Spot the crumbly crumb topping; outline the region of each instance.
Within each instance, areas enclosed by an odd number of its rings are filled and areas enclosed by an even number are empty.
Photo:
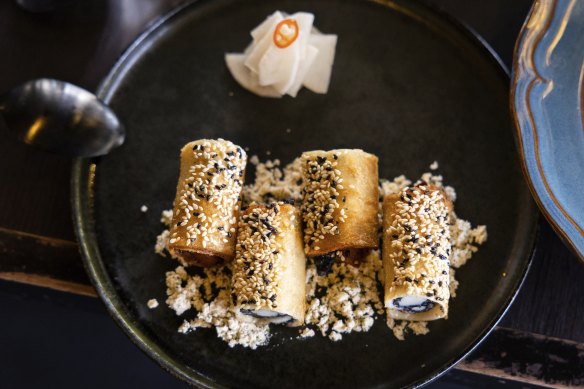
[[[306,327],[301,329],[300,338],[314,336],[316,331],[334,341],[353,331],[369,331],[377,316],[383,315],[380,283],[383,279],[378,251],[372,251],[359,268],[342,263],[334,263],[332,272],[324,277],[318,276],[314,263],[310,260],[307,266],[307,312],[305,320]],[[270,328],[267,321],[240,314],[235,309],[231,299],[232,281],[231,264],[225,266],[198,270],[203,275],[190,275],[181,265],[167,275],[167,305],[180,316],[191,308],[197,313],[194,319],[184,321],[178,330],[184,333],[203,328],[215,328],[217,335],[232,347],[239,345],[254,349],[268,343],[270,338]],[[302,181],[302,162],[299,158],[279,172],[279,161],[263,164],[256,158],[256,180],[244,192],[244,202],[263,201],[272,198],[279,200],[291,198],[297,200],[301,199]],[[470,223],[458,218],[454,212],[450,212],[451,267],[462,266],[487,238],[486,226],[471,227]],[[387,324],[397,338],[403,340],[408,333],[423,335],[429,331],[427,322],[413,322],[388,319]],[[386,194],[397,193],[413,183],[404,176],[399,176],[392,181],[380,180],[381,200]],[[452,202],[457,198],[454,189],[443,185],[441,176],[426,173],[421,177],[426,182],[443,190],[447,198]],[[455,272],[452,267],[449,272],[449,281],[451,298],[455,297],[458,283],[455,278]],[[172,218],[172,211],[165,211],[161,221],[168,223]],[[162,237],[161,247],[168,244]]]
[[[252,202],[261,203],[267,203],[279,200],[288,200],[299,201],[302,197],[303,180],[302,173],[302,160],[297,158],[282,169],[279,159],[269,160],[261,164],[256,155],[250,157],[250,161],[255,167],[255,180],[250,184],[245,186],[243,190],[243,206],[246,207]]]
[[[373,250],[358,268],[346,263],[334,263],[331,273],[325,276],[319,276],[312,260],[310,260],[307,269],[307,311],[304,324],[313,326],[323,335],[334,341],[342,339],[342,334],[355,332],[367,332],[372,326],[377,315],[384,314],[383,305],[380,299],[381,294],[380,283],[382,264],[378,250]]]
[[[305,251],[309,252],[309,245],[315,250],[319,249],[318,242],[324,239],[326,234],[335,235],[339,233],[339,224],[345,222],[345,211],[339,203],[339,190],[343,189],[343,180],[340,170],[336,169],[339,156],[336,152],[324,152],[319,154],[312,153],[303,155],[303,173],[305,184],[303,189],[302,216],[304,224],[304,235]]]
[[[399,199],[395,203],[395,215],[391,225],[385,232],[390,240],[393,249],[390,255],[390,259],[394,266],[394,278],[390,291],[406,286],[408,295],[424,295],[430,299],[440,302],[448,300],[449,296],[449,258],[451,251],[449,221],[449,211],[441,191],[432,188],[422,181],[418,185],[402,188]]]
[[[261,206],[253,203],[240,218],[234,266],[233,292],[237,300],[237,304],[253,305],[257,308],[261,306],[273,309],[277,308],[276,301],[280,279],[280,267],[276,265],[281,255],[281,248],[276,238],[281,231],[279,215],[281,202]]]
[[[225,242],[234,235],[237,221],[233,211],[238,212],[240,195],[243,185],[243,179],[247,157],[245,152],[239,147],[228,141],[219,138],[218,140],[205,140],[193,143],[192,150],[194,162],[189,169],[189,177],[183,181],[183,185],[176,200],[176,213],[173,217],[173,224],[171,228],[170,245],[179,242],[187,247],[193,245],[198,241],[205,248],[209,244],[219,244],[219,240]],[[213,215],[208,215],[205,211],[204,203],[211,203]],[[186,235],[178,232],[178,227],[186,227]]]
[[[147,303],[148,308],[153,309],[158,307],[159,305],[158,301],[155,299],[149,299]]]
[[[186,310],[193,308],[197,313],[196,317],[191,320],[184,320],[178,331],[182,333],[187,333],[202,328],[215,328],[218,337],[227,342],[230,347],[239,345],[253,349],[268,343],[270,338],[269,324],[261,320],[252,320],[237,312],[231,303],[230,293],[231,287],[231,274],[230,265],[222,267],[202,269],[204,275],[189,275],[186,269],[181,266],[166,274],[167,293],[168,297],[167,303],[178,315],[182,315]]]

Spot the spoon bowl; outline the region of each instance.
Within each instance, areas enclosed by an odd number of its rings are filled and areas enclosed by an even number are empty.
[[[27,82],[14,88],[0,97],[0,111],[11,134],[24,143],[49,151],[73,157],[90,157],[104,155],[124,142],[125,130],[113,111],[93,94],[79,87],[62,81],[50,79],[39,79]]]

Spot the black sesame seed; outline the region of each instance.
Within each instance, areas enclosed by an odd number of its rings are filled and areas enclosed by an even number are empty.
[[[317,156],[317,161],[319,165],[323,165],[326,160],[327,160],[326,157]]]
[[[432,297],[433,295],[433,294],[428,292],[427,294],[426,292],[426,296],[428,297]]]
[[[398,239],[399,236],[397,234],[393,234],[392,236],[393,237],[391,238]]]
[[[227,237],[230,238],[232,237],[232,233],[231,232],[227,232]]]
[[[336,160],[338,160],[338,155],[334,154],[333,153],[333,158]]]
[[[405,277],[406,282],[412,282],[412,279],[409,277]]]
[[[423,251],[419,248],[416,248],[415,251],[419,254],[423,253],[421,252]]]
[[[224,227],[223,226],[219,226],[218,229],[219,231],[223,231],[224,229]]]

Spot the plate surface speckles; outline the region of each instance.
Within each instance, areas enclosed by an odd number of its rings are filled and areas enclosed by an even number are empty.
[[[528,267],[534,239],[537,212],[521,176],[508,109],[508,76],[491,52],[466,30],[411,1],[373,2],[340,0],[262,1],[215,0],[192,3],[154,27],[133,46],[102,85],[101,96],[114,108],[128,129],[127,144],[100,160],[76,160],[73,171],[73,192],[76,227],[88,272],[114,318],[137,344],[172,373],[200,386],[258,387],[360,387],[419,385],[432,379],[457,362],[488,333],[512,301]],[[176,265],[153,254],[153,243],[160,230],[159,211],[171,207],[179,166],[179,149],[185,142],[202,137],[225,137],[266,159],[266,151],[287,163],[307,149],[361,148],[380,156],[380,176],[390,178],[402,174],[417,178],[436,159],[447,182],[458,190],[457,213],[476,224],[487,224],[490,239],[458,274],[461,286],[451,305],[450,318],[430,324],[431,334],[398,342],[380,318],[370,332],[350,334],[336,344],[319,336],[305,340],[291,339],[298,330],[276,327],[270,345],[255,351],[229,347],[207,329],[184,335],[175,332],[183,319],[162,305],[153,311],[145,306],[149,298],[165,301],[164,273]],[[318,29],[340,35],[329,95],[301,91],[297,99],[262,99],[241,89],[230,76],[222,60],[225,51],[241,51],[249,42],[249,31],[274,10],[315,12]],[[150,208],[146,214],[139,211],[143,203]]]

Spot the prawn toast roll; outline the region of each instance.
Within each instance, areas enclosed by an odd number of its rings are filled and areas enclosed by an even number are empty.
[[[422,184],[403,189],[400,193],[386,196],[383,202],[383,243],[382,254],[385,277],[385,305],[388,310],[388,315],[395,319],[401,319],[415,321],[427,321],[447,317],[449,297],[449,263],[450,247],[448,222],[451,203],[446,200],[442,191],[422,182]]]
[[[266,205],[252,204],[243,214],[240,220],[233,272],[233,292],[236,306],[241,313],[268,320],[274,323],[288,323],[292,325],[300,325],[304,322],[305,306],[306,262],[303,250],[299,210],[292,205],[279,202]]]
[[[357,149],[341,149],[329,151],[310,151],[302,154],[304,185],[302,207],[304,227],[304,239],[306,255],[318,261],[328,262],[330,266],[333,259],[338,258],[342,260],[357,254],[363,249],[373,249],[378,247],[378,157]]]
[[[180,160],[180,172],[174,204],[172,225],[170,231],[169,252],[186,266],[190,265],[206,267],[231,261],[235,255],[236,229],[240,206],[240,196],[243,184],[247,157],[242,148],[222,139],[214,140],[203,139],[186,144],[181,151]]]

